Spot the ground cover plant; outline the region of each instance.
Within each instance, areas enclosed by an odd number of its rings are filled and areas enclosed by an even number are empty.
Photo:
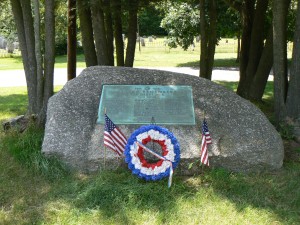
[[[137,178],[126,168],[121,168],[116,171],[108,171],[91,174],[69,173],[68,168],[54,159],[46,159],[40,152],[43,135],[43,131],[32,127],[20,135],[13,131],[6,133],[0,131],[0,224],[184,224],[300,224],[300,163],[286,160],[281,170],[263,174],[247,174],[232,173],[221,169],[203,169],[199,174],[192,177],[181,177],[175,174],[172,189],[167,189],[167,180],[156,182],[146,182]],[[0,110],[1,120],[21,114],[26,111],[26,94],[25,87],[20,88],[0,88]],[[269,83],[264,99],[269,104],[268,111],[272,106],[272,83]],[[236,88],[237,82],[222,82],[221,84],[232,90]]]

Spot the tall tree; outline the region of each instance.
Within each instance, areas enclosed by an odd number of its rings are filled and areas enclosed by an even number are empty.
[[[112,15],[113,19],[114,27],[114,32],[116,51],[116,56],[117,66],[124,66],[124,45],[122,27],[121,7],[121,0],[111,0]]]
[[[80,23],[80,27],[82,38],[82,42],[84,53],[86,65],[88,67],[97,65],[97,59],[93,35],[93,31],[91,13],[89,1],[83,0],[77,0],[77,4],[78,12]]]
[[[107,43],[107,52],[109,64],[110,66],[114,66],[114,47],[113,43],[114,41],[113,28],[112,15],[111,11],[110,0],[104,0],[103,3],[103,7],[105,18],[106,37]]]
[[[137,16],[139,4],[139,0],[131,0],[129,1],[128,2],[128,9],[129,13],[128,24],[128,39],[126,53],[125,66],[128,67],[133,67],[134,58],[135,54],[136,43],[137,35]]]
[[[106,38],[105,19],[104,15],[103,8],[102,0],[91,0],[91,4],[92,22],[93,27],[96,50],[98,65],[109,65],[108,50],[107,40]]]
[[[167,3],[163,9],[165,13],[165,17],[161,20],[161,27],[165,29],[168,33],[167,41],[169,48],[175,48],[179,45],[186,51],[190,46],[194,44],[194,38],[199,35],[200,26],[200,22],[199,20],[200,16],[199,9],[197,5],[193,5],[186,3],[182,3],[178,4],[174,3]]]
[[[39,26],[38,22],[33,20],[31,5],[31,0],[10,0],[17,30],[25,73],[28,95],[28,105],[27,114],[37,114],[39,124],[42,125],[45,123],[47,104],[50,97],[53,93],[54,54],[55,44],[55,39],[54,6],[54,0],[45,0],[45,54],[45,59],[43,60],[38,57],[42,57],[39,49],[41,45],[35,42],[42,42],[40,38],[34,36],[35,32],[34,26],[39,31]],[[42,62],[44,62],[44,71],[38,75],[38,65]],[[37,10],[40,6],[34,1],[35,15],[38,15]],[[43,87],[38,88],[38,83]]]
[[[239,12],[242,22],[241,52],[240,59],[240,79],[237,91],[238,94],[243,97],[249,99],[261,100],[269,74],[273,64],[272,57],[272,51],[273,47],[272,42],[272,32],[266,25],[266,14],[269,4],[269,0],[247,0],[242,2],[233,0],[225,0],[231,7]]]
[[[275,0],[273,2],[273,14],[277,16],[273,16],[274,54],[274,104],[275,116],[276,124],[279,125],[279,123],[287,120],[287,118],[296,122],[300,117],[300,47],[300,0],[298,0],[297,19],[296,24],[296,28],[294,36],[293,54],[292,63],[290,71],[290,77],[288,80],[287,57],[287,38],[286,34],[287,28],[287,12],[289,1]]]
[[[68,59],[67,66],[68,80],[70,80],[76,77],[76,50],[77,46],[76,27],[77,27],[76,20],[76,0],[68,0],[68,36],[67,41],[68,39],[67,48],[67,61]]]
[[[41,22],[40,15],[40,4],[39,0],[35,0],[33,1],[34,11],[34,27],[35,33],[34,31],[35,37],[35,53],[37,65],[37,96],[42,96],[43,94],[43,70],[42,57],[41,42],[41,38],[40,25],[41,27],[40,20]],[[43,103],[43,99],[41,98],[39,98],[37,102],[37,108],[41,108]]]
[[[298,0],[297,17],[297,18],[294,37],[293,48],[292,64],[291,66],[289,84],[288,88],[287,103],[287,108],[288,114],[291,118],[298,119],[299,124],[300,126],[300,0]]]
[[[55,0],[45,0],[45,48],[44,71],[44,92],[43,96],[38,96],[39,98],[43,98],[43,106],[39,113],[39,122],[42,126],[45,123],[46,119],[47,106],[49,98],[53,95],[54,83],[54,74],[55,52]]]
[[[200,0],[200,21],[201,43],[200,66],[200,77],[202,77],[211,80],[213,66],[215,50],[215,47],[217,43],[217,32],[216,34],[217,26],[217,11],[216,0],[211,0],[207,1],[208,13],[206,13],[206,1],[204,0]]]

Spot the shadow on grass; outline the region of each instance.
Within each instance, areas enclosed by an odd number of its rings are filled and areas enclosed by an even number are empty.
[[[109,219],[113,217],[118,224],[132,224],[137,222],[138,218],[135,218],[135,221],[130,219],[131,212],[142,212],[149,211],[153,213],[159,213],[159,223],[167,223],[169,218],[170,214],[174,214],[179,210],[176,205],[176,201],[181,198],[192,198],[193,192],[185,185],[176,186],[177,180],[176,178],[171,189],[167,189],[167,180],[165,179],[161,181],[153,182],[147,182],[138,178],[133,175],[127,169],[116,172],[107,172],[103,175],[97,177],[95,181],[86,186],[85,190],[79,195],[75,204],[82,209],[87,209],[92,208],[101,210],[103,216]]]
[[[232,173],[222,169],[205,170],[203,174],[189,178],[175,176],[171,189],[167,189],[167,179],[155,182],[146,182],[137,178],[124,168],[113,172],[107,171],[94,175],[79,175],[67,176],[62,179],[55,180],[50,182],[25,170],[21,173],[22,165],[8,165],[9,161],[1,166],[6,169],[6,179],[11,179],[10,184],[15,183],[16,187],[8,189],[0,184],[0,189],[6,189],[1,198],[4,208],[13,206],[17,207],[12,218],[8,217],[4,222],[13,223],[25,216],[27,223],[55,223],[55,221],[67,221],[76,223],[78,219],[89,220],[88,215],[92,217],[95,212],[98,216],[91,219],[94,223],[109,224],[135,224],[142,223],[144,217],[150,216],[154,220],[153,224],[163,224],[168,223],[179,224],[185,219],[184,215],[191,210],[196,211],[195,220],[197,221],[197,214],[201,215],[202,209],[208,202],[209,208],[206,212],[219,214],[230,213],[226,207],[222,208],[216,206],[222,199],[227,200],[234,205],[240,222],[257,213],[256,209],[263,211],[257,216],[264,222],[270,219],[263,218],[272,214],[271,221],[276,221],[280,223],[298,224],[300,220],[300,164],[286,164],[282,170],[271,174],[253,174],[247,175]],[[228,216],[223,221],[232,221],[232,217]],[[17,201],[22,197],[22,202]]]
[[[231,58],[227,59],[215,59],[214,62],[214,66],[213,64],[214,69],[234,70],[238,70],[239,64],[240,63],[237,63],[235,58]],[[197,61],[193,61],[184,63],[177,64],[177,67],[188,67],[199,68],[200,64],[200,60],[195,60]]]
[[[183,178],[176,176],[172,189],[166,187],[166,179],[156,182],[146,182],[135,177],[127,171],[107,172],[94,178],[88,182],[74,185],[81,188],[73,189],[73,196],[66,200],[68,201],[81,212],[89,212],[91,209],[100,211],[102,216],[108,221],[113,221],[118,224],[133,224],[139,221],[138,217],[143,212],[149,212],[158,216],[158,224],[170,223],[170,217],[178,215],[179,222],[182,211],[189,210],[185,208],[181,209],[181,205],[177,205],[178,201],[184,199],[184,201],[192,203],[197,198],[196,202],[201,202],[201,198],[205,198],[205,191],[215,193],[211,201],[215,204],[219,203],[212,200],[218,196],[228,200],[235,205],[238,212],[243,213],[250,209],[254,209],[264,210],[276,215],[276,220],[285,223],[297,224],[300,220],[300,169],[299,165],[288,164],[282,171],[271,174],[260,174],[244,175],[236,173],[231,173],[222,169],[216,169],[208,171],[201,176],[192,178],[198,180],[194,186]],[[60,197],[57,192],[55,197],[64,198],[65,194]],[[137,212],[134,219],[132,212]],[[202,211],[200,205],[198,211]],[[74,201],[70,198],[77,199]]]

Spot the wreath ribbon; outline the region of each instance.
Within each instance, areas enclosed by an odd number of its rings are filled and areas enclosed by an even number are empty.
[[[150,149],[148,148],[140,142],[138,141],[136,141],[136,144],[140,147],[144,149],[146,151],[159,159],[166,161],[170,163],[170,170],[168,182],[168,187],[170,188],[172,183],[173,169],[172,161],[169,160],[162,156],[161,156]]]
[[[142,126],[133,132],[129,138],[125,147],[124,156],[125,154],[125,161],[128,165],[128,168],[133,171],[131,172],[135,175],[147,181],[154,181],[159,180],[165,177],[169,177],[168,184],[169,188],[171,186],[172,180],[173,171],[177,166],[180,160],[180,147],[178,142],[176,138],[168,129],[155,125],[145,125],[147,126]],[[162,153],[157,153],[145,146],[150,142],[154,142],[161,146]],[[144,153],[146,152],[154,157],[160,161],[154,162],[150,162],[145,158]]]

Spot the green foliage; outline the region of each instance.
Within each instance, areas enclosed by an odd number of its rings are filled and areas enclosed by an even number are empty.
[[[140,10],[138,14],[138,19],[140,32],[140,36],[142,36],[147,35],[145,36],[154,35],[167,35],[167,33],[164,29],[160,27],[161,20],[163,19],[163,15],[162,17],[159,12],[153,5],[150,5]]]
[[[289,7],[287,18],[287,40],[289,41],[293,41],[294,39],[294,35],[296,23],[297,4],[297,1],[295,0],[291,0],[290,9]]]
[[[239,13],[232,9],[227,7],[227,5],[222,2],[219,2],[218,5],[218,10],[217,8],[218,14],[217,33],[218,38],[220,37],[233,38],[238,36],[242,34],[241,27],[241,20],[239,14]]]
[[[168,38],[167,43],[170,48],[174,48],[178,45],[182,47],[185,50],[187,50],[189,46],[193,44],[195,36],[199,35],[200,23],[200,13],[198,8],[191,5],[187,3],[180,4],[173,4],[169,6],[168,12],[164,18],[161,22],[161,27],[167,30],[168,34]]]
[[[67,0],[62,0],[64,1],[57,1],[56,4],[55,11],[56,9],[55,16],[56,23],[55,28],[55,52],[56,56],[65,55],[67,54],[67,41],[68,21],[68,16],[67,18],[68,12],[68,5]],[[77,22],[78,26],[79,22]]]
[[[57,42],[56,41],[55,48],[55,55],[57,56],[66,55],[67,53],[67,41],[65,40]]]
[[[14,19],[13,19],[11,6],[7,0],[2,0],[4,1],[0,1],[0,9],[1,7],[0,14],[0,36],[2,36],[10,43],[17,41],[17,34]]]

